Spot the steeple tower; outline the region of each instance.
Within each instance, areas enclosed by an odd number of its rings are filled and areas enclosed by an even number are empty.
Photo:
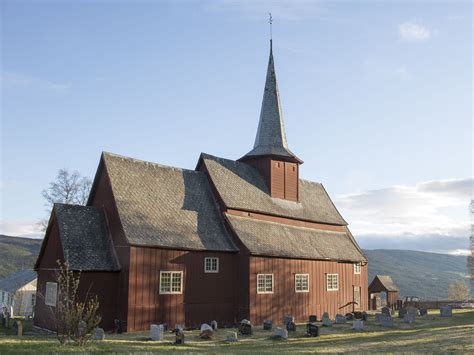
[[[250,164],[256,167],[260,172],[266,181],[272,197],[281,198],[296,201],[298,200],[298,185],[299,165],[303,163],[296,155],[289,150],[287,142],[278,87],[275,71],[272,44],[272,40],[270,40],[270,52],[267,71],[264,93],[262,103],[258,128],[253,149],[239,160]]]

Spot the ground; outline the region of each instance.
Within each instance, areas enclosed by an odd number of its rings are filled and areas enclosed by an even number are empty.
[[[406,324],[395,318],[394,328],[384,328],[375,323],[375,316],[370,316],[363,331],[357,332],[351,329],[351,324],[337,325],[321,328],[321,336],[317,338],[309,338],[305,336],[305,324],[299,325],[296,333],[291,333],[288,341],[270,339],[272,332],[263,331],[262,327],[255,327],[254,335],[250,337],[240,336],[237,343],[225,343],[226,332],[236,329],[219,329],[214,339],[209,341],[199,339],[197,330],[185,332],[185,345],[172,345],[175,336],[171,333],[166,333],[164,342],[153,342],[148,340],[149,332],[123,334],[119,335],[107,334],[104,341],[92,343],[84,348],[80,348],[74,345],[60,346],[55,337],[35,334],[29,334],[20,338],[0,332],[0,353],[11,352],[75,352],[79,351],[96,352],[167,352],[174,351],[219,353],[228,352],[262,353],[289,352],[350,352],[443,352],[460,351],[474,353],[474,310],[454,310],[453,318],[439,318],[439,311],[431,311],[427,317],[417,317],[415,324]]]

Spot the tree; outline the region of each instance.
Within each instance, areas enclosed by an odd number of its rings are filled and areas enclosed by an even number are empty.
[[[57,203],[73,204],[86,205],[90,190],[93,182],[87,177],[83,176],[77,171],[70,172],[68,169],[60,169],[55,180],[49,183],[49,187],[42,191],[42,195],[46,201],[45,205],[47,208],[47,213],[49,214],[54,204]],[[48,222],[48,218],[39,222],[44,230],[46,230]]]
[[[465,301],[469,299],[470,293],[469,285],[466,283],[461,281],[457,281],[455,282],[450,284],[448,290],[448,297],[450,300],[457,301]]]

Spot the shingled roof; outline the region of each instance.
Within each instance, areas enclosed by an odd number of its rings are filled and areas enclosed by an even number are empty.
[[[366,259],[356,246],[348,235],[344,232],[327,231],[310,228],[293,226],[272,222],[226,214],[226,216],[232,228],[250,252],[255,255],[297,258],[318,259],[336,260],[358,262],[366,261]]]
[[[209,175],[225,205],[229,208],[256,212],[316,222],[338,225],[348,225],[339,213],[330,199],[322,184],[300,179],[299,184],[299,202],[295,202],[271,197],[269,193],[267,185],[257,169],[245,163],[217,157],[202,153],[201,160],[207,169]]]
[[[0,280],[0,291],[5,291],[9,293],[14,293],[20,288],[24,286],[37,278],[37,275],[35,271],[30,269],[23,269],[11,274],[4,278]]]
[[[103,157],[122,225],[127,239],[130,244],[143,246],[153,246],[189,250],[238,251],[224,225],[224,220],[213,197],[208,179],[204,173],[197,171],[174,168],[107,153],[103,153]]]
[[[65,258],[72,270],[93,271],[118,271],[120,268],[111,240],[108,234],[104,212],[102,208],[87,206],[60,204],[54,204],[54,210],[57,221],[61,243]]]
[[[265,86],[258,128],[253,149],[242,158],[249,157],[267,155],[274,155],[289,158],[298,162],[303,163],[296,155],[289,150],[287,143],[279,92],[275,73],[274,62],[272,47],[272,41],[270,41],[270,51]]]

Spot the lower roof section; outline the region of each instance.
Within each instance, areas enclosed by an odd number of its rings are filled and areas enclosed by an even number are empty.
[[[250,253],[256,255],[280,257],[346,261],[357,262],[362,262],[367,260],[353,242],[349,235],[345,232],[329,231],[311,228],[301,227],[266,221],[226,214],[226,217],[234,231],[245,246],[249,249]]]

